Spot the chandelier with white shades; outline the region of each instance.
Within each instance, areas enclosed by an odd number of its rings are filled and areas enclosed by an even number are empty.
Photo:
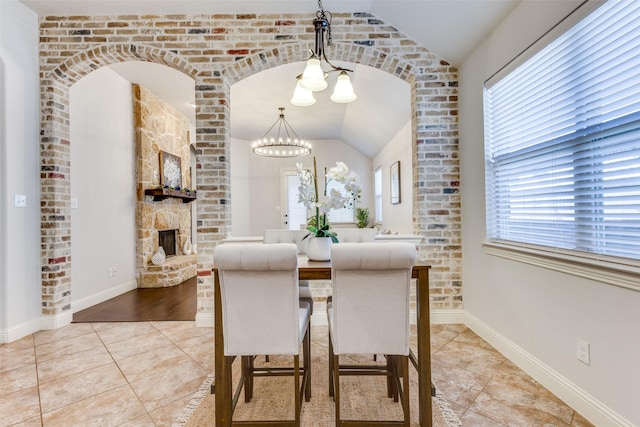
[[[315,33],[315,49],[307,61],[307,65],[302,74],[298,75],[296,79],[297,83],[291,103],[297,106],[308,106],[313,105],[316,101],[313,95],[313,92],[321,91],[327,88],[328,84],[326,80],[328,76],[329,72],[339,72],[336,85],[330,99],[337,103],[349,103],[356,100],[358,96],[354,93],[348,72],[354,71],[333,65],[326,56],[325,47],[325,31],[327,35],[327,45],[331,45],[331,22],[332,16],[330,12],[323,9],[321,0],[318,0],[319,9],[316,13],[316,18],[313,22]],[[322,59],[332,68],[325,72],[321,66]]]

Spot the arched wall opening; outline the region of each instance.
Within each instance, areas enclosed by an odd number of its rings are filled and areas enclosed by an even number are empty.
[[[41,27],[41,106],[41,157],[42,311],[44,328],[54,328],[71,321],[71,238],[70,193],[69,87],[83,76],[100,67],[122,61],[140,60],[164,64],[193,77],[196,87],[196,139],[198,207],[197,211],[198,253],[198,325],[213,325],[213,299],[212,254],[217,242],[231,232],[231,214],[232,202],[229,183],[230,85],[253,74],[275,66],[304,59],[312,43],[301,26],[295,35],[254,42],[250,49],[237,27],[237,17],[207,16],[198,17],[140,17],[141,22],[162,23],[156,33],[180,27],[181,22],[206,29],[171,36],[172,41],[163,44],[151,37],[148,42],[140,41],[148,32],[142,24],[139,31],[128,36],[128,42],[118,42],[115,34],[95,42],[86,42],[82,37],[61,47],[46,37],[56,31],[56,19],[68,21],[69,17],[46,19],[47,25]],[[367,19],[354,19],[348,31],[354,42],[340,40],[339,23],[334,20],[334,41],[330,57],[336,60],[362,63],[390,73],[408,82],[411,86],[413,151],[412,155],[414,216],[413,231],[424,238],[419,247],[420,258],[429,260],[433,266],[431,276],[432,298],[436,308],[461,308],[460,255],[459,169],[457,158],[457,70],[403,35],[382,25],[372,29]],[[272,28],[272,16],[248,15],[246,25],[264,25]],[[129,22],[117,22],[119,17],[107,17],[111,26],[131,26]],[[386,36],[378,48],[371,34],[377,32]],[[104,21],[106,17],[77,17],[77,21]],[[226,34],[223,40],[211,36],[216,28]],[[311,21],[311,14],[300,14],[299,20]],[[389,43],[389,30],[395,38]]]

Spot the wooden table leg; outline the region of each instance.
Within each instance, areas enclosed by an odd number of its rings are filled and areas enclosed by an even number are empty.
[[[231,425],[231,379],[229,375],[229,370],[225,369],[224,350],[224,341],[222,321],[222,308],[220,286],[218,271],[216,270],[214,274],[214,317],[215,347],[214,351],[215,357],[215,388],[216,392],[215,401],[215,426],[225,427]]]
[[[417,336],[418,358],[419,368],[418,375],[420,427],[432,427],[431,376],[430,339],[430,310],[429,287],[429,268],[419,269],[416,287],[417,311]]]

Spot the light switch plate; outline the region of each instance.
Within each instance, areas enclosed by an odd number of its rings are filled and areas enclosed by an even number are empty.
[[[14,197],[14,206],[17,207],[26,207],[27,205],[27,196],[25,195],[20,195],[16,194]]]

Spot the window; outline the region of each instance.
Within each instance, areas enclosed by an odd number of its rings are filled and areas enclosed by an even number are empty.
[[[594,10],[594,2],[589,2],[590,13],[566,32],[543,47],[546,37],[531,48],[538,51],[527,52],[485,83],[485,112],[487,236],[490,241],[540,246],[585,254],[640,259],[640,72],[640,1],[610,1]]]
[[[331,209],[327,214],[327,218],[330,223],[353,222],[354,220],[354,205],[349,205],[339,209]],[[334,189],[338,191],[342,194],[346,194],[346,192],[343,184],[332,179],[328,179],[326,183],[326,193],[330,194],[331,190]]]
[[[382,216],[382,168],[380,167],[375,170],[374,177],[375,216],[375,223],[381,223],[383,219]]]

